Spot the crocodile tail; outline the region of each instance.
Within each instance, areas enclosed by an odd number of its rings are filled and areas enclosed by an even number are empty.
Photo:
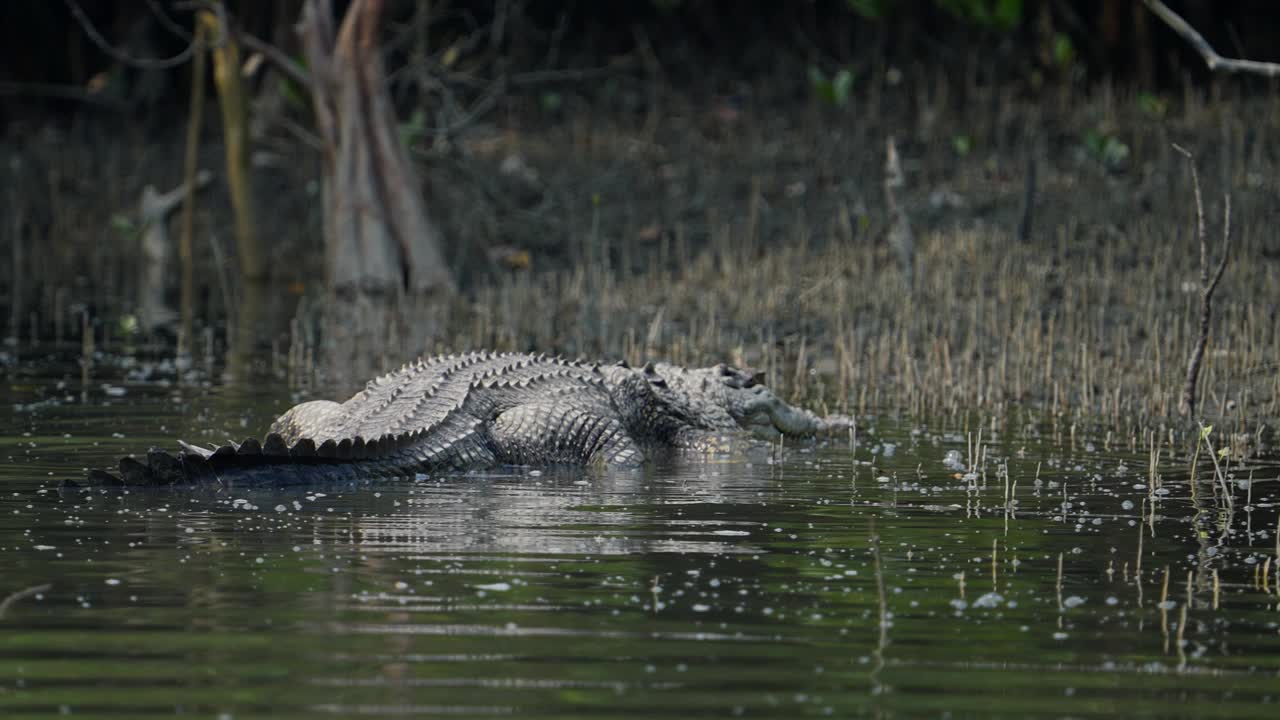
[[[117,472],[95,469],[88,472],[88,481],[91,485],[114,487],[157,487],[179,485],[281,485],[361,479],[385,471],[393,465],[382,461],[398,448],[403,438],[390,437],[369,442],[359,437],[340,441],[328,440],[317,446],[313,439],[303,438],[288,447],[280,434],[271,433],[261,442],[253,438],[208,449],[180,442],[180,450],[173,452],[153,448],[140,458],[129,456],[120,459]]]

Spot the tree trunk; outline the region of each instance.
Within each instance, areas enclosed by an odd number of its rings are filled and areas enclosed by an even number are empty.
[[[227,169],[227,184],[235,219],[235,231],[241,276],[246,283],[263,282],[267,278],[268,270],[265,254],[257,239],[251,188],[247,102],[241,76],[241,52],[232,27],[223,27],[218,15],[206,10],[199,13],[199,19],[204,30],[204,37],[212,40],[221,39],[221,43],[211,48],[214,68],[214,78],[223,119],[223,132]]]
[[[311,76],[312,100],[323,148],[322,200],[328,298],[322,314],[323,349],[320,355],[321,366],[331,384],[346,389],[411,353],[424,351],[435,335],[436,321],[449,308],[456,289],[440,249],[440,235],[424,208],[419,181],[400,137],[376,40],[383,0],[353,0],[335,37],[331,0],[306,0],[299,28]]]
[[[449,297],[455,289],[440,249],[440,237],[423,204],[418,178],[400,138],[377,42],[377,30],[383,0],[353,0],[335,38],[330,0],[307,0],[299,28],[312,77],[312,97],[319,132],[324,145],[324,228],[328,288],[341,299],[365,295],[397,298],[403,295]]]

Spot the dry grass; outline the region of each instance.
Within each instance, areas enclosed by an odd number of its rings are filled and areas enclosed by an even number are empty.
[[[664,357],[688,364],[730,359],[759,367],[784,394],[833,409],[895,408],[918,415],[975,413],[996,418],[1028,405],[1067,422],[1102,422],[1132,445],[1175,415],[1188,353],[1197,335],[1198,258],[1189,177],[1170,141],[1190,146],[1199,159],[1209,217],[1217,219],[1223,192],[1233,196],[1233,261],[1215,299],[1214,329],[1201,377],[1203,414],[1240,437],[1261,437],[1259,427],[1279,416],[1280,256],[1268,229],[1274,210],[1279,97],[1237,97],[1230,85],[1170,98],[1143,97],[1103,86],[1084,98],[1072,90],[1049,90],[1027,103],[1016,89],[950,86],[942,76],[922,71],[910,81],[867,85],[848,111],[750,97],[742,104],[666,96],[656,124],[601,105],[551,121],[514,106],[501,128],[475,126],[454,154],[426,157],[431,194],[452,245],[447,252],[472,290],[453,307],[403,312],[348,331],[371,349],[372,365],[392,364],[415,352],[474,348],[537,349],[597,357]],[[131,254],[115,242],[87,269],[75,259],[89,237],[107,235],[104,216],[133,206],[134,187],[123,182],[97,196],[50,195],[50,257],[34,263],[25,300],[41,318],[35,332],[49,335],[55,318],[79,301],[94,304],[101,319],[128,311]],[[915,277],[908,283],[886,243],[881,154],[890,133],[896,137],[907,181],[898,195],[916,230]],[[318,276],[313,221],[276,217],[281,285]],[[1028,156],[1036,157],[1038,196],[1031,242],[1016,240]],[[498,258],[501,246],[528,252],[532,265],[515,270]],[[305,181],[298,179],[282,208],[306,215]],[[295,332],[293,358],[314,357],[313,336]],[[215,233],[230,218],[211,211],[203,221]],[[209,324],[220,325],[216,303],[209,302]]]

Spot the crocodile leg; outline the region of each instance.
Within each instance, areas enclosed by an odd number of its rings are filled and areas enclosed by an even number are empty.
[[[618,420],[605,409],[590,405],[583,407],[563,401],[558,403],[527,403],[509,409],[499,414],[489,430],[498,459],[504,463],[530,465],[564,463],[596,465],[611,468],[632,468],[640,466],[644,460],[644,453]]]

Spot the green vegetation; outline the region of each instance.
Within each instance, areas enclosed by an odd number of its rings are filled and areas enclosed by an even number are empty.
[[[1125,168],[1129,160],[1131,153],[1130,147],[1115,135],[1096,130],[1090,130],[1085,133],[1083,143],[1090,156],[1097,162],[1109,170],[1116,171]]]
[[[815,66],[809,66],[809,77],[810,85],[815,96],[826,105],[837,108],[846,108],[849,104],[854,83],[854,74],[850,69],[844,68],[838,70],[830,77],[819,68]]]
[[[999,32],[1008,32],[1019,26],[1023,19],[1023,0],[933,0],[934,4],[962,21]],[[902,6],[900,0],[846,0],[849,7],[861,16],[870,19],[882,19]]]

